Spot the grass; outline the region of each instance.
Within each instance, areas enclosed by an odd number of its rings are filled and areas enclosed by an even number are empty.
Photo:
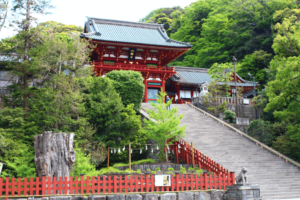
[[[139,173],[140,175],[141,171],[139,168],[137,171],[131,170],[131,171],[128,169],[124,170],[120,170],[116,168],[112,167],[109,167],[109,169],[105,168],[101,168],[100,171],[99,175],[103,175],[111,173],[124,174]]]

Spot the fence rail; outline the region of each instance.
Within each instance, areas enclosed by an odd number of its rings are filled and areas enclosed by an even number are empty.
[[[102,176],[84,177],[85,176],[77,177],[70,177],[63,180],[61,176],[57,181],[56,177],[52,178],[43,176],[41,180],[38,176],[35,180],[31,177],[29,180],[25,177],[23,181],[19,178],[16,179],[7,177],[4,179],[0,177],[0,197],[3,196],[7,197],[10,196],[50,195],[73,194],[77,194],[84,195],[82,194],[117,193],[148,192],[180,191],[205,190],[212,189],[225,190],[227,186],[233,185],[235,181],[234,173],[220,175],[203,173],[199,175],[195,174],[179,174],[171,175],[170,186],[158,187],[155,186],[155,175],[145,174],[147,175],[120,175]]]

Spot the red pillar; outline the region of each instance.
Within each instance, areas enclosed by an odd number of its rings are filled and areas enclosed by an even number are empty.
[[[148,95],[147,92],[148,94],[147,90],[147,86],[148,88],[147,83],[147,79],[145,78],[144,82],[145,88],[144,101],[146,104],[148,101]]]
[[[176,160],[177,164],[179,164],[178,153],[178,142],[175,142],[175,148]]]

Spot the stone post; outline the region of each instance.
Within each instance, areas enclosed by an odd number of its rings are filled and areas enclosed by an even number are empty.
[[[260,186],[258,185],[251,185],[245,184],[247,185],[239,184],[235,184],[231,186],[226,186],[227,193],[225,199],[230,200],[260,200]]]

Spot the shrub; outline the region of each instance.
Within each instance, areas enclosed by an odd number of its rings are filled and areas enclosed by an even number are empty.
[[[140,174],[141,174],[141,169],[137,169],[137,173]]]
[[[201,170],[196,170],[196,172],[198,175],[203,174],[204,171],[200,169]]]
[[[159,167],[154,170],[156,171],[160,171],[160,168]]]
[[[190,167],[189,166],[188,171],[195,170],[199,170],[199,167],[194,167],[196,168]]]
[[[169,174],[173,174],[175,172],[172,171],[168,171],[165,173]]]
[[[156,171],[152,171],[151,174],[156,174]]]
[[[169,171],[174,171],[174,168],[168,168]]]
[[[151,170],[149,168],[145,171],[150,172]]]
[[[180,168],[180,173],[183,174],[185,174],[186,173],[186,169],[183,167]]]
[[[234,112],[230,110],[227,110],[224,112],[225,116],[223,119],[225,120],[229,120],[230,123],[234,123],[235,117],[235,113]]]

